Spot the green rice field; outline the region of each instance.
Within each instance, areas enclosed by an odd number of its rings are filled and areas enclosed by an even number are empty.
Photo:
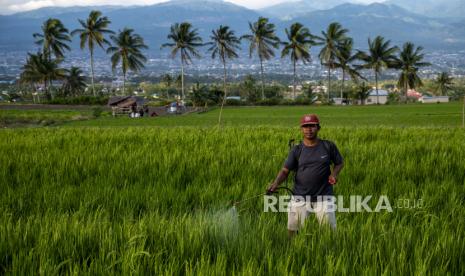
[[[461,127],[461,104],[355,107],[246,107],[225,109],[223,128],[217,128],[217,110],[201,114],[137,119],[104,117],[87,120],[66,120],[51,127],[24,128],[0,129],[0,274],[23,275],[89,274],[94,275],[132,274],[141,275],[237,275],[379,275],[460,275],[465,273],[465,133]],[[304,229],[292,240],[287,239],[287,213],[264,213],[262,197],[244,202],[234,211],[231,202],[262,194],[281,168],[288,151],[288,139],[301,137],[297,126],[300,115],[312,112],[319,114],[323,127],[319,136],[335,142],[345,159],[345,167],[335,188],[336,195],[387,196],[394,212],[337,213],[337,231],[318,226],[315,217],[310,217]],[[10,111],[0,110],[6,116]]]

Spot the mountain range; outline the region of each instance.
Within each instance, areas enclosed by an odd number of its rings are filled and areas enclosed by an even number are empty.
[[[127,7],[117,6],[46,8],[4,16],[0,16],[0,51],[21,50],[30,50],[38,48],[33,43],[32,34],[39,31],[43,21],[50,17],[54,17],[61,20],[70,31],[78,27],[78,19],[86,19],[91,9],[99,9],[112,20],[111,28],[115,30],[130,27],[143,36],[153,53],[159,50],[161,44],[165,43],[169,28],[173,23],[187,21],[193,24],[199,31],[204,40],[208,40],[212,30],[220,25],[229,25],[239,36],[248,32],[248,22],[256,21],[258,17],[264,15],[270,17],[270,21],[276,24],[279,36],[284,39],[284,28],[288,28],[293,22],[300,22],[309,27],[311,32],[318,35],[332,22],[337,21],[350,30],[350,34],[355,40],[357,47],[366,47],[367,38],[382,35],[399,45],[407,40],[423,46],[427,49],[463,49],[465,45],[465,17],[457,18],[435,18],[413,12],[391,3],[378,3],[367,5],[343,3],[339,0],[329,0],[323,4],[314,0],[302,0],[311,4],[308,10],[302,8],[286,18],[274,15],[268,10],[251,10],[228,2],[207,0],[176,0],[147,6],[131,6]],[[398,0],[388,0],[393,2]]]

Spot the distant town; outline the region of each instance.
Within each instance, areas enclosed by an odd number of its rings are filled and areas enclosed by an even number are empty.
[[[425,61],[431,63],[431,66],[419,69],[419,75],[426,79],[433,79],[441,72],[449,72],[452,77],[457,78],[465,77],[465,50],[456,52],[434,51],[429,52],[425,49]],[[171,58],[168,53],[156,55],[147,52],[147,62],[142,70],[136,74],[129,72],[129,80],[133,77],[159,77],[166,74],[175,76],[180,74],[179,60]],[[22,51],[14,52],[0,52],[0,83],[13,82],[18,79],[27,57],[27,52]],[[201,77],[208,80],[213,81],[222,79],[222,64],[217,60],[213,60],[205,53],[202,59],[194,59],[192,65],[186,67],[186,75],[195,78]],[[260,68],[258,58],[249,59],[248,54],[244,53],[228,65],[229,74],[228,78],[232,81],[243,79],[247,74],[258,75]],[[292,78],[292,64],[286,59],[275,58],[266,62],[267,79],[272,80],[278,76],[280,81],[291,82]],[[312,53],[312,63],[307,65],[299,64],[298,78],[302,80],[319,80],[327,77],[327,70],[321,65],[316,53]],[[113,73],[109,57],[102,54],[95,58],[95,78],[110,78],[117,81],[120,76],[117,72]],[[68,54],[67,58],[62,65],[68,68],[74,66],[81,68],[85,74],[91,71],[87,52],[76,50]],[[399,73],[391,69],[382,72],[382,79],[396,79]],[[342,79],[342,73],[337,70],[331,74],[338,79]],[[367,69],[366,77],[373,78],[371,71]]]

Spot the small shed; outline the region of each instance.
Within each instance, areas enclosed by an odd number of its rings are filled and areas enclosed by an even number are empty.
[[[136,112],[142,109],[146,108],[145,103],[145,99],[141,97],[133,96],[114,96],[109,99],[108,104],[112,109],[112,113],[114,117],[115,116],[123,114],[129,114],[133,112]]]

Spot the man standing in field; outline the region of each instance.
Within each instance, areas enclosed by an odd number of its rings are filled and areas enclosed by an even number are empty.
[[[333,230],[336,228],[336,220],[334,207],[330,201],[333,195],[333,187],[337,182],[337,177],[343,167],[343,159],[336,146],[333,142],[326,140],[319,139],[318,134],[320,127],[319,118],[314,114],[309,114],[302,117],[300,123],[303,139],[302,143],[292,148],[284,165],[274,182],[268,187],[268,192],[273,193],[280,184],[286,180],[290,171],[295,171],[293,195],[289,205],[288,220],[288,228],[289,236],[292,237],[304,223],[310,212],[314,212],[320,224],[329,224]],[[331,164],[333,164],[333,168],[331,172]]]

